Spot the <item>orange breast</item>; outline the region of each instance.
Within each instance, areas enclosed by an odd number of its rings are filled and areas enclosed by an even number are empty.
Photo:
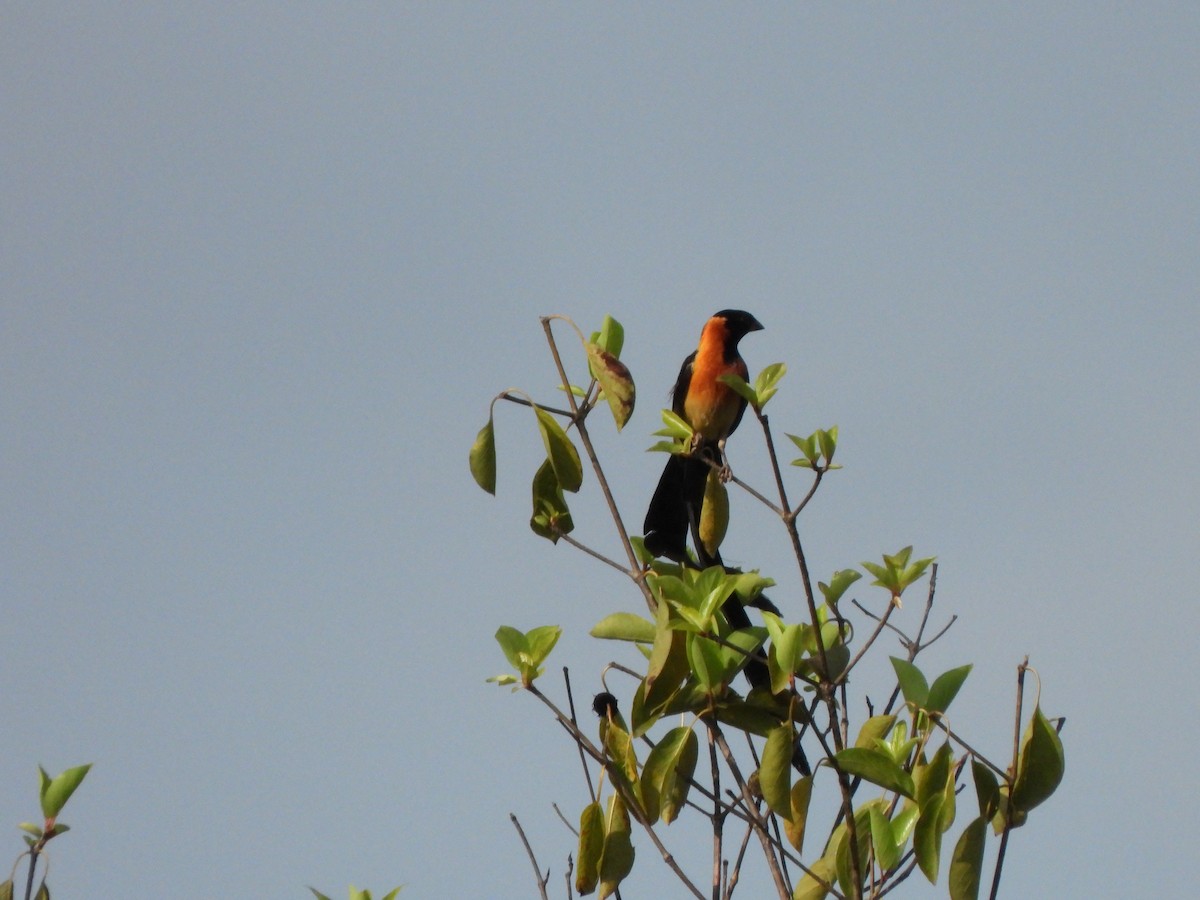
[[[728,386],[716,379],[725,374],[737,374],[744,378],[747,374],[745,364],[739,358],[732,364],[724,361],[725,333],[724,320],[714,319],[705,326],[693,365],[692,373],[684,405],[684,415],[690,425],[706,439],[715,441],[727,436],[742,403],[741,398]]]

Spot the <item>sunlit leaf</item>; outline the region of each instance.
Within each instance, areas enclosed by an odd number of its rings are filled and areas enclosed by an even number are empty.
[[[698,740],[693,730],[686,726],[679,726],[667,734],[651,751],[642,772],[642,786],[648,814],[652,822],[660,816],[666,824],[670,824],[682,809],[687,799],[698,758]]]
[[[834,861],[826,856],[809,865],[810,873],[806,873],[797,885],[791,900],[822,900],[828,895],[830,887],[835,877],[835,870]]]
[[[66,770],[53,778],[42,793],[41,802],[43,813],[49,819],[57,817],[67,801],[82,781],[90,769],[91,763]]]
[[[916,793],[912,777],[899,766],[887,755],[876,749],[854,747],[845,749],[834,755],[838,765],[843,771],[891,791],[895,791],[907,797],[916,798]]]
[[[861,727],[854,746],[859,748],[876,749],[875,741],[884,739],[893,726],[897,717],[893,714],[887,715],[878,715],[868,718]]]
[[[1017,772],[1012,794],[1013,805],[1016,810],[1027,813],[1052,795],[1062,779],[1065,767],[1064,753],[1060,737],[1037,706],[1023,737],[1017,767]]]
[[[615,892],[620,883],[631,871],[634,861],[635,852],[631,842],[630,831],[630,819],[624,803],[619,795],[615,794],[610,798],[605,819],[605,833],[604,848],[600,866],[600,884],[598,897],[602,900]]]
[[[634,383],[627,367],[612,353],[593,343],[586,343],[586,348],[592,373],[603,390],[604,396],[608,404],[618,431],[622,429],[629,419],[634,409],[636,395]]]
[[[706,480],[698,531],[704,547],[710,557],[715,557],[725,537],[729,522],[729,503],[727,490],[716,470],[710,470]]]
[[[936,678],[929,690],[924,708],[932,713],[944,713],[957,694],[972,668],[971,663],[948,671]]]
[[[717,377],[719,381],[727,385],[754,407],[760,408],[759,400],[753,388],[743,379],[739,376],[734,374],[725,374]]]
[[[869,808],[872,842],[879,867],[885,871],[892,869],[900,859],[900,850],[893,832],[891,822],[883,809],[875,806]]]
[[[771,810],[784,819],[790,821],[792,817],[791,792],[791,761],[796,736],[792,725],[782,725],[772,730],[768,735],[762,754],[762,759],[759,771],[759,781],[762,794]]]
[[[531,664],[536,667],[543,663],[561,636],[562,630],[560,626],[539,626],[527,632],[526,639],[529,650]]]
[[[477,484],[484,490],[490,494],[495,495],[496,485],[496,451],[493,418],[489,415],[487,423],[479,432],[470,450],[469,461],[471,473]]]
[[[577,450],[553,415],[545,410],[535,407],[535,412],[547,455],[561,488],[569,492],[578,491],[582,481],[582,467]]]
[[[593,627],[590,633],[593,638],[651,643],[655,640],[656,630],[654,624],[643,617],[632,613],[620,612],[608,615]]]
[[[593,802],[584,808],[580,818],[579,841],[576,863],[575,889],[581,895],[588,895],[596,889],[599,881],[600,865],[604,847],[604,820],[603,811],[599,803]]]
[[[787,369],[785,363],[779,362],[768,365],[761,370],[755,380],[754,392],[759,409],[765,406],[777,390],[779,382],[786,373]]]
[[[835,605],[850,586],[862,577],[861,573],[853,569],[835,571],[828,584],[819,581],[818,586],[828,604]]]
[[[924,675],[915,665],[904,659],[896,657],[891,657],[891,662],[896,673],[899,685],[906,701],[918,708],[922,708],[926,705],[929,694],[929,687]]]
[[[791,844],[798,852],[802,852],[806,828],[806,823],[811,797],[813,780],[811,775],[799,779],[792,785],[790,800],[791,813],[790,817],[785,817],[783,822],[785,834]]]

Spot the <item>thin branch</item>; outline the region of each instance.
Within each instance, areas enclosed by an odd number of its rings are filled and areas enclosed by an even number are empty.
[[[820,623],[810,574],[794,515],[787,513],[783,518],[799,568],[812,627],[817,635],[816,643],[820,662],[821,682],[817,692],[827,706],[836,751],[841,751],[844,742],[838,724],[840,717],[825,646],[820,636]],[[857,830],[853,812],[853,795],[850,788],[850,779],[837,763],[835,756],[827,753],[830,766],[835,771],[842,796],[842,809],[847,831],[847,839],[853,849],[857,847]],[[756,408],[755,412],[763,431],[782,510],[791,510],[767,416]],[[863,879],[857,851],[849,854],[850,876],[855,896],[860,896]]]
[[[568,534],[555,528],[557,538],[563,541],[588,555],[626,575],[630,575],[630,571],[625,567],[610,558],[603,555],[575,539]]]
[[[1024,675],[1028,667],[1028,655],[1018,667],[1016,705],[1013,744],[1012,767],[1008,772],[1009,788],[1006,804],[1005,821],[997,856],[990,893],[990,900],[996,900],[1011,827],[1013,812],[1013,789],[1015,785],[1018,762],[1019,758]]]
[[[750,823],[759,839],[778,893],[782,900],[787,900],[792,896],[790,887],[787,883],[781,870],[774,850],[772,841],[764,826],[763,821],[752,801],[749,786],[741,775],[740,770],[720,728],[711,717],[706,717],[704,721],[741,789],[746,805],[747,811],[751,813]]]
[[[567,419],[573,422],[575,421],[576,415],[571,411],[545,405],[515,395],[507,391],[500,395],[499,399],[503,399],[516,404],[544,411]]]
[[[709,754],[714,797],[714,809],[711,818],[713,830],[713,873],[712,888],[713,900],[720,900],[721,885],[722,881],[721,874],[723,831],[725,817],[721,809],[722,805],[719,800],[720,792],[720,773],[713,729],[707,729]]]
[[[877,625],[854,657],[835,681],[835,684],[844,685],[851,671],[864,656],[888,624],[888,620],[892,612],[896,608],[895,604],[889,601],[887,608],[882,616],[877,618]],[[858,601],[853,601],[856,605]]]
[[[1007,779],[1007,773],[960,737],[957,733],[953,732],[940,718],[931,718],[932,723],[946,733],[947,737],[956,743],[1002,778]]]
[[[682,870],[673,856],[663,844],[651,824],[645,818],[636,798],[627,794],[621,787],[622,779],[617,776],[609,780],[615,790],[621,794],[629,813],[643,828],[667,865],[698,900],[707,900],[704,896]],[[613,764],[547,696],[531,683],[525,689],[544,703],[552,712],[560,724],[577,742],[581,748],[604,766],[606,770],[613,771]]]
[[[567,693],[568,704],[570,711],[570,718],[573,726],[578,730],[578,724],[569,675],[569,668],[564,666],[562,670]],[[582,745],[577,743],[581,765],[583,769],[592,802],[596,802],[596,795]]]
[[[581,411],[570,388],[570,383],[553,335],[551,324],[555,316],[541,317],[541,322],[567,398],[573,412],[572,418],[596,476],[627,557],[629,573],[642,592],[649,609],[653,611],[656,605],[653,595],[646,582],[615,500],[596,453],[584,420],[590,407],[586,407]]]
[[[537,881],[539,892],[543,900],[549,900],[546,888],[549,878],[549,870],[547,870],[546,875],[542,877],[540,868],[530,844],[515,814],[510,812],[510,819],[517,831],[525,848],[535,872],[535,877]]]
[[[805,496],[790,514],[793,519],[803,510],[815,494],[820,484],[827,469],[823,468],[818,468],[813,470],[815,474],[814,480],[809,490]]]
[[[577,838],[579,837],[579,832],[566,817],[557,804],[558,803],[552,803],[552,808],[569,831]]]

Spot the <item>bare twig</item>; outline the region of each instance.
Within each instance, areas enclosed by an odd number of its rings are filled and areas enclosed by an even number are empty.
[[[515,814],[510,812],[510,818],[520,837],[534,869],[540,895],[543,900],[549,900],[546,888],[549,878],[549,870],[547,870],[546,875],[542,876],[540,868],[526,835]]]
[[[552,807],[559,818],[571,833],[577,838],[579,837],[579,832],[566,817],[557,804],[558,803],[552,803]]]
[[[990,900],[996,900],[1008,841],[1011,830],[1013,809],[1013,790],[1015,785],[1019,757],[1023,698],[1023,685],[1025,673],[1028,667],[1028,655],[1017,668],[1017,686],[1013,743],[1012,766],[1007,776],[1009,789],[1006,801],[1005,821],[997,856],[990,893]]]
[[[564,318],[557,316],[547,316],[540,319],[566,395],[572,411],[572,418],[596,476],[627,557],[629,575],[638,585],[650,610],[654,610],[656,602],[646,582],[615,500],[596,453],[584,420],[590,407],[580,408],[570,388],[570,383],[553,335],[551,324],[555,318]]]
[[[720,773],[713,729],[709,728],[707,732],[710,763],[714,797],[714,809],[710,817],[713,830],[713,863],[712,888],[713,900],[720,900],[722,878],[723,830],[725,817],[719,800],[720,792]]]
[[[628,570],[623,566],[575,539],[568,534],[556,529],[556,536],[561,540],[590,556],[607,565],[627,575],[629,574]]]
[[[562,670],[566,689],[571,723],[578,731],[578,724],[569,675],[569,668],[564,666]],[[577,742],[581,765],[583,769],[592,802],[596,802],[596,795],[582,745]]]
[[[516,404],[544,411],[567,419],[573,422],[575,419],[575,415],[572,411],[548,406],[543,404],[537,403],[527,398],[521,397],[516,395],[510,391],[506,391],[500,395],[500,399],[506,400]]]
[[[750,823],[761,843],[765,857],[779,895],[782,900],[787,900],[791,895],[791,890],[781,870],[773,847],[773,843],[765,827],[762,817],[758,813],[746,781],[742,776],[740,770],[719,726],[711,717],[706,717],[704,721],[721,752],[730,770],[741,789],[747,810],[750,814]]]

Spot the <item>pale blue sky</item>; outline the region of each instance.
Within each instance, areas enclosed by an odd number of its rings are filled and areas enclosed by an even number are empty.
[[[607,312],[623,321],[640,404],[624,434],[596,428],[628,522],[638,524],[662,460],[645,454],[678,365],[713,310],[746,307],[767,326],[742,344],[752,369],[785,360],[791,370],[770,412],[781,432],[840,425],[843,463],[801,523],[817,576],[910,544],[940,558],[939,611],[960,621],[927,658],[932,671],[974,660],[959,724],[1002,757],[1009,738],[1014,667],[1026,652],[1043,677],[1046,711],[1066,715],[1067,776],[1059,792],[1011,841],[1005,897],[1187,896],[1194,880],[1180,858],[1195,802],[1195,591],[1200,293],[1200,15],[1193,4],[828,5],[584,4],[195,5],[12,3],[0,29],[0,497],[0,830],[36,815],[35,766],[96,765],[65,817],[76,829],[52,847],[56,897],[286,897],[408,882],[406,897],[532,897],[532,873],[507,817],[515,811],[556,880],[572,844],[549,804],[577,813],[585,800],[574,751],[533,700],[483,684],[505,664],[491,637],[499,624],[564,626],[559,653],[584,695],[615,650],[585,637],[602,614],[642,606],[628,584],[575,551],[538,540],[525,527],[538,446],[526,412],[501,409],[499,498],[488,498],[469,481],[465,454],[497,390],[513,385],[552,397],[553,375],[537,316],[558,311],[593,329]],[[786,581],[792,570],[783,538],[747,499],[735,498],[727,555]],[[575,505],[580,537],[615,553],[591,483]],[[765,483],[761,444],[747,428],[730,445],[741,476]],[[628,896],[671,890],[645,839]],[[703,873],[705,862],[678,832],[671,848]]]

